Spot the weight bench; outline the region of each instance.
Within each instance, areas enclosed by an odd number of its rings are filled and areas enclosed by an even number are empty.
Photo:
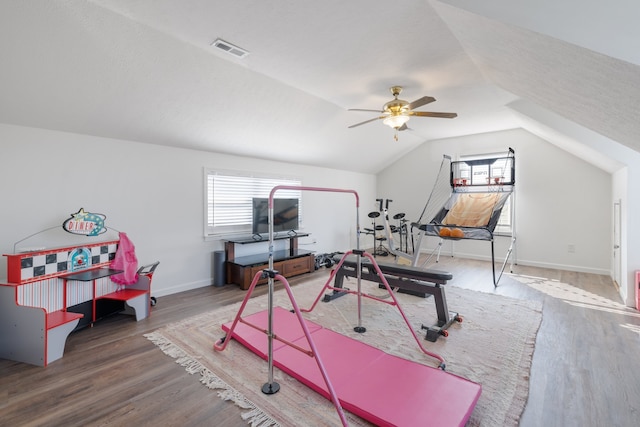
[[[447,328],[455,321],[461,322],[462,318],[459,314],[448,310],[445,292],[443,285],[453,278],[452,273],[396,264],[378,263],[379,268],[390,286],[399,292],[421,297],[433,296],[436,307],[438,322],[432,326],[422,325],[422,329],[427,330],[425,338],[434,343],[440,335],[448,336]],[[357,277],[357,263],[354,256],[345,259],[341,267],[335,274],[334,288],[343,288],[344,277]],[[381,278],[377,274],[372,264],[365,257],[361,262],[361,279],[378,283],[380,288],[384,288]],[[348,293],[334,289],[332,293],[324,295],[323,302],[328,302]]]

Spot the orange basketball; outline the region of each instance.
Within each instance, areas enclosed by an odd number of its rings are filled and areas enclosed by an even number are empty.
[[[449,237],[451,234],[451,229],[447,228],[448,227],[444,227],[440,229],[439,234],[442,237]]]
[[[451,230],[450,235],[451,237],[456,238],[464,238],[464,232],[459,228],[455,228]]]

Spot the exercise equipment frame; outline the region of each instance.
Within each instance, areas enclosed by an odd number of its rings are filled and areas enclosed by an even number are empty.
[[[337,270],[341,268],[347,256],[356,255],[357,275],[358,287],[357,291],[344,291],[357,295],[357,310],[358,324],[353,330],[360,333],[367,330],[362,326],[361,309],[361,301],[362,297],[373,299],[387,304],[396,306],[419,347],[425,354],[438,360],[440,369],[445,370],[445,361],[443,357],[424,348],[399,304],[387,280],[372,255],[359,249],[360,232],[359,211],[359,195],[353,190],[312,187],[290,186],[283,185],[274,187],[270,192],[269,201],[269,268],[256,273],[226,336],[216,342],[213,347],[218,351],[224,350],[230,340],[226,337],[233,337],[234,330],[239,322],[260,330],[266,334],[268,341],[267,351],[268,369],[268,380],[262,387],[262,391],[266,394],[272,394],[279,391],[280,385],[274,381],[273,366],[273,339],[277,340],[301,351],[305,351],[275,335],[273,329],[273,305],[274,279],[282,283],[311,350],[307,355],[314,357],[323,378],[332,401],[343,425],[348,425],[345,414],[316,347],[309,331],[302,316],[301,311],[311,312],[320,300],[325,291],[335,289],[329,284],[333,281]],[[356,208],[357,248],[344,254],[336,268],[332,270],[329,278],[309,309],[301,310],[298,306],[289,284],[286,279],[273,269],[273,244],[274,240],[273,219],[273,202],[274,194],[281,189],[347,193],[352,193],[356,200]],[[259,280],[266,275],[268,279],[268,314],[267,329],[263,330],[243,320],[241,316]],[[380,277],[392,300],[388,301],[361,293],[361,260],[363,256],[368,258],[376,272]]]

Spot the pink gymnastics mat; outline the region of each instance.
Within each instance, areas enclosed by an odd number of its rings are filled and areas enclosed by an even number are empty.
[[[427,366],[388,354],[376,348],[332,331],[310,321],[304,320],[333,387],[343,408],[379,426],[464,426],[469,418],[481,393],[481,385],[433,367]],[[275,339],[273,345],[273,365],[325,397],[332,399],[315,358]],[[310,347],[296,315],[280,307],[273,307],[273,331],[275,335],[302,348],[310,351]],[[232,337],[262,358],[267,360],[268,346],[267,334],[240,322],[236,326]],[[268,323],[268,312],[265,310],[243,318],[246,322],[266,331]],[[232,322],[223,325],[223,330],[228,334]]]

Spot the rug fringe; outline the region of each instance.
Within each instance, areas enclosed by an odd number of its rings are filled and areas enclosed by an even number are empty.
[[[198,373],[201,375],[200,382],[210,389],[216,390],[219,397],[226,401],[231,401],[242,409],[247,411],[242,412],[241,416],[243,420],[253,427],[280,427],[279,423],[236,390],[196,360],[192,358],[181,348],[157,331],[143,335],[149,340],[157,346],[161,351],[175,360],[177,364],[185,368],[186,372],[192,375]]]

